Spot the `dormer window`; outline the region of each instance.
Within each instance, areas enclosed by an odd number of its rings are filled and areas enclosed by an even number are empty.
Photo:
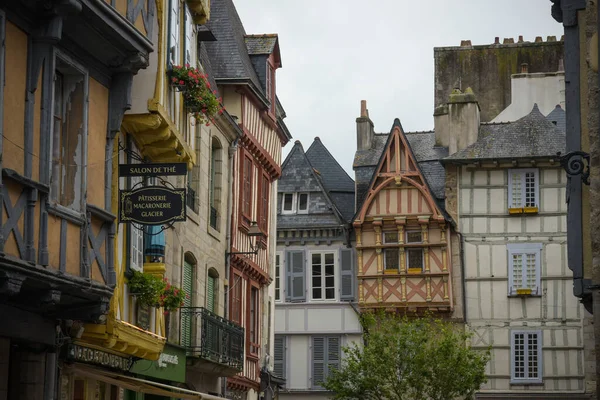
[[[282,198],[282,205],[281,209],[283,214],[308,214],[309,193],[283,193]]]

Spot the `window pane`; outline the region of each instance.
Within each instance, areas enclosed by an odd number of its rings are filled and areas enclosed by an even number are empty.
[[[421,249],[411,249],[406,251],[407,253],[407,258],[408,268],[422,269],[423,267],[423,250]]]
[[[513,268],[513,285],[515,289],[523,288],[523,254],[512,254]]]
[[[284,196],[283,201],[283,210],[286,211],[292,211],[293,207],[293,194],[289,193],[287,193],[282,196]]]
[[[537,285],[536,272],[536,254],[534,253],[525,254],[526,258],[526,283],[528,288],[535,289]]]
[[[308,207],[308,194],[304,193],[300,193],[299,195],[298,202],[298,210],[301,211],[306,211]]]
[[[514,336],[513,362],[514,374],[514,378],[525,378],[525,354],[524,333],[515,333]]]
[[[326,291],[326,299],[335,299],[335,289],[333,288],[327,288]]]
[[[408,231],[406,234],[406,242],[409,243],[421,243],[422,241],[422,232],[420,231]]]
[[[384,251],[385,265],[385,269],[388,270],[396,270],[396,272],[399,268],[399,249],[395,248],[397,249],[385,249]]]
[[[313,286],[313,299],[321,299],[322,297],[322,292],[321,288],[314,288]]]
[[[384,243],[387,244],[397,244],[398,242],[398,233],[396,232],[384,232]]]
[[[334,261],[334,254],[332,253],[326,253],[325,256],[325,264],[328,265],[333,265]]]
[[[512,182],[511,184],[512,198],[510,199],[512,208],[517,208],[522,207],[523,202],[522,183],[522,177],[521,173],[517,172],[511,172],[511,178]]]
[[[528,338],[528,342],[527,346],[528,352],[528,362],[527,364],[528,378],[538,378],[539,374],[538,369],[538,335],[535,333],[527,334]]]
[[[311,257],[312,261],[312,277],[311,282],[312,280],[313,294],[313,299],[321,299],[322,297],[323,280],[322,273],[321,254],[317,253],[313,253]]]
[[[535,172],[527,172],[525,175],[525,207],[534,207],[536,206],[535,179]]]

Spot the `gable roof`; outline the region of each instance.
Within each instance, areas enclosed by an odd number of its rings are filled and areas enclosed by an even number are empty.
[[[282,164],[282,175],[277,191],[282,192],[286,191],[284,183],[285,177],[285,172],[294,156],[299,155],[301,156],[305,168],[309,170],[309,174],[315,181],[329,204],[338,224],[349,223],[353,214],[354,198],[354,190],[348,193],[352,200],[352,203],[349,217],[347,216],[348,212],[347,210],[342,211],[338,205],[338,203],[343,207],[347,206],[346,202],[347,200],[343,195],[347,193],[337,193],[343,196],[338,196],[337,201],[334,201],[329,191],[326,187],[323,180],[323,175],[312,165],[308,156],[308,152],[304,152],[301,142],[297,139],[294,146]]]
[[[566,113],[565,111],[560,105],[556,105],[555,109],[549,113],[546,117],[546,118],[564,132],[566,132]]]
[[[245,43],[248,50],[248,54],[251,55],[265,54],[268,55],[274,51],[277,44],[278,38],[278,34],[264,34],[260,35],[245,35]]]
[[[534,158],[556,156],[556,152],[565,152],[565,133],[541,114],[536,103],[531,112],[517,121],[501,124],[482,124],[480,128],[479,139],[473,144],[444,159],[446,161],[497,159]]]

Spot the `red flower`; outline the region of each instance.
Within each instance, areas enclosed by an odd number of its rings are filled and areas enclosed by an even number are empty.
[[[191,66],[189,65],[191,64],[187,63],[185,64],[186,68],[189,68]]]
[[[184,85],[184,81],[182,80],[180,80],[179,83],[180,85]]]

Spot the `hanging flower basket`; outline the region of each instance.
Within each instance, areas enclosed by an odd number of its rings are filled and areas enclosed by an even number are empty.
[[[178,91],[182,92],[186,109],[193,114],[197,121],[209,125],[217,114],[222,114],[224,109],[221,103],[222,99],[216,97],[216,90],[211,89],[207,74],[204,74],[196,68],[191,67],[187,64],[184,66],[173,66],[169,73],[170,80],[170,84],[178,87]]]
[[[173,311],[183,306],[184,300],[188,296],[183,289],[177,287],[170,284],[166,278],[160,278],[150,274],[134,271],[132,276],[128,281],[128,285],[130,293],[137,297],[138,305],[154,307],[163,307],[165,312]]]
[[[178,309],[184,305],[184,300],[189,297],[183,289],[176,287],[172,285],[168,282],[167,278],[164,278],[165,288],[160,297],[160,302],[165,311],[165,315],[169,312]]]

